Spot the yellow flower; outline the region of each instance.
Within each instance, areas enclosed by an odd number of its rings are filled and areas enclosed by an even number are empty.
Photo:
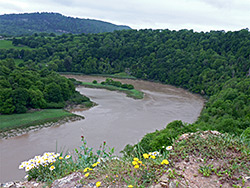
[[[94,167],[95,167],[100,163],[98,162],[91,165],[93,166]]]
[[[133,188],[133,186],[131,185],[129,185],[128,188]]]
[[[149,155],[146,153],[144,153],[143,156],[146,160],[147,159],[149,158]]]
[[[88,168],[86,168],[85,167],[84,172],[87,172],[88,170]]]
[[[132,161],[133,166],[134,165],[135,165],[139,164],[135,161]]]
[[[166,164],[167,166],[169,163],[170,162],[166,159],[164,159],[161,163],[162,165]]]
[[[153,159],[157,158],[153,155],[149,156]]]
[[[101,182],[97,181],[99,182],[96,182],[96,187],[100,187],[101,186]]]
[[[89,170],[90,171],[94,169],[88,167],[84,169],[84,172],[87,172]]]
[[[87,173],[83,176],[88,177],[89,175],[89,173]]]
[[[139,164],[142,164],[142,161],[138,161]]]
[[[139,161],[139,159],[137,158],[132,159],[135,161]]]
[[[118,175],[115,176],[118,177]]]
[[[139,165],[135,165],[134,168],[137,168],[135,169],[139,168]]]
[[[60,160],[64,158],[60,156],[59,158]]]
[[[55,166],[51,166],[50,169],[51,171],[55,169]]]

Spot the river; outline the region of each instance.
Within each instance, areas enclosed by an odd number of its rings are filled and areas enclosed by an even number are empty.
[[[134,85],[136,89],[143,91],[145,94],[144,99],[138,100],[126,97],[126,94],[120,92],[101,89],[78,87],[78,91],[87,96],[98,105],[88,110],[74,112],[85,117],[83,120],[67,123],[57,126],[46,128],[33,132],[3,140],[0,140],[0,182],[5,182],[13,180],[19,180],[25,175],[24,170],[17,170],[20,162],[32,158],[36,155],[40,155],[47,151],[67,151],[72,152],[74,148],[79,148],[81,141],[81,136],[85,137],[89,146],[96,148],[105,140],[110,147],[115,147],[116,152],[122,150],[126,144],[135,144],[147,133],[164,128],[170,122],[174,120],[181,120],[188,123],[193,123],[199,115],[204,105],[204,101],[200,96],[192,94],[182,89],[167,85],[139,80],[124,80],[114,79],[125,83],[129,83]],[[84,81],[91,81],[95,79],[99,82],[106,79],[102,77],[84,76],[75,76],[71,75],[71,77]]]

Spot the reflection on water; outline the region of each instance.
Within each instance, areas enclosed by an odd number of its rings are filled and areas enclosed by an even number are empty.
[[[115,147],[116,151],[122,150],[126,144],[133,144],[138,142],[145,134],[165,127],[170,122],[174,120],[181,120],[190,123],[194,122],[198,117],[203,106],[203,101],[201,97],[192,94],[184,90],[169,86],[150,82],[134,80],[119,80],[124,83],[130,83],[134,85],[136,89],[142,90],[145,94],[144,100],[136,100],[129,98],[123,93],[113,91],[109,91],[101,89],[93,89],[81,87],[78,88],[79,91],[89,97],[99,105],[87,110],[73,112],[79,115],[83,115],[85,119],[80,121],[67,123],[59,126],[46,128],[38,131],[0,141],[0,182],[4,182],[19,179],[24,177],[24,170],[18,170],[18,166],[21,161],[26,160],[47,151],[71,151],[80,146],[80,139],[82,135],[86,138],[89,146],[96,148],[105,140],[110,147]],[[90,81],[94,80],[101,81],[105,79],[101,77],[79,76],[71,76],[79,80]]]

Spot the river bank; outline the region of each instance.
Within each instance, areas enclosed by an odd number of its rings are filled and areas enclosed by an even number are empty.
[[[84,119],[84,117],[77,115],[74,114],[61,109],[44,109],[46,110],[41,110],[33,112],[23,114],[3,115],[0,116],[0,123],[1,121],[0,129],[0,139],[6,139],[11,137],[18,136],[28,133],[30,131],[36,131],[47,127],[56,126],[67,122],[81,120],[79,119]]]
[[[196,121],[203,107],[204,101],[200,96],[194,95],[185,90],[171,86],[139,80],[120,80],[122,82],[134,85],[135,88],[144,92],[144,98],[141,100],[135,100],[126,96],[124,93],[111,91],[103,89],[99,89],[80,87],[76,88],[80,93],[85,95],[98,105],[88,110],[84,110],[73,112],[77,115],[84,116],[82,120],[64,123],[59,126],[54,126],[42,129],[38,131],[31,131],[23,135],[0,140],[1,161],[0,176],[0,182],[6,182],[23,178],[26,174],[17,168],[21,162],[48,151],[55,151],[59,152],[64,151],[73,151],[81,145],[81,136],[85,137],[89,146],[98,149],[100,145],[105,140],[110,147],[115,147],[116,155],[128,144],[136,144],[146,134],[166,127],[167,124],[175,120],[181,120],[188,123]],[[105,81],[104,77],[77,76],[74,76],[78,81],[91,82],[96,79],[98,82]]]

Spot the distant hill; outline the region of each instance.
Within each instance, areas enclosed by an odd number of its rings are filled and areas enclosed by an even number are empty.
[[[78,34],[83,33],[94,33],[111,32],[117,30],[132,29],[127,26],[117,25],[110,23],[102,21],[89,19],[83,19],[64,16],[58,13],[25,13],[23,14],[10,14],[0,15],[0,34],[7,35],[18,36],[25,35],[29,35],[34,33],[38,33],[42,32],[59,34],[66,33]]]

